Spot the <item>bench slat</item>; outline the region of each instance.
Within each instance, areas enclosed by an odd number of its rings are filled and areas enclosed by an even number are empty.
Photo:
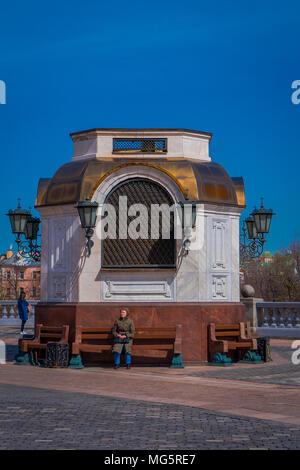
[[[239,324],[223,325],[217,325],[216,323],[215,328],[216,332],[218,330],[238,330],[238,331],[240,330],[240,326]]]
[[[177,329],[173,328],[152,328],[148,327],[150,328],[136,328],[135,332],[137,333],[135,334],[140,334],[144,332],[149,332],[165,334],[175,335]],[[85,329],[81,329],[81,333],[84,334],[110,334],[112,329],[105,328],[101,329],[89,328],[83,328]]]
[[[106,350],[111,350],[112,345],[107,344],[103,345],[87,344],[80,344],[80,351],[85,352],[100,352]],[[172,344],[168,344],[146,345],[147,344],[142,345],[138,345],[134,344],[132,347],[132,351],[152,349],[153,346],[155,346],[155,350],[173,350],[173,346]]]
[[[141,339],[164,339],[173,340],[175,337],[175,335],[157,334],[143,334],[139,333],[134,335],[134,340]]]
[[[224,331],[219,332],[219,331],[217,332],[216,330],[215,335],[217,337],[221,337],[236,336],[240,336],[240,332],[238,331],[226,331],[222,332]]]
[[[61,331],[62,333],[63,328],[60,326],[44,326],[44,324],[41,328],[41,331],[54,331],[52,330]]]
[[[112,337],[114,336],[110,333],[103,333],[101,334],[82,334],[81,336],[82,340],[97,339],[101,339],[106,340],[114,338]]]
[[[243,348],[247,348],[252,347],[253,342],[228,342],[228,345],[230,349]]]
[[[41,333],[40,336],[40,338],[61,338],[61,334],[53,333]]]
[[[84,352],[100,352],[104,350],[111,350],[111,345],[108,344],[104,345],[86,344],[81,344],[80,346],[80,350]]]
[[[146,334],[138,333],[134,335],[134,340],[145,339],[154,339],[152,340],[158,339],[173,340],[175,337],[175,335],[157,334]],[[111,334],[82,334],[81,336],[82,340],[91,340],[95,339],[108,340],[112,340],[114,336],[110,333]]]
[[[155,350],[173,350],[173,344],[163,344],[160,343],[156,344],[150,344],[152,345],[146,344],[133,344],[132,348],[133,352],[135,350],[141,350],[152,349],[154,345],[155,346]]]

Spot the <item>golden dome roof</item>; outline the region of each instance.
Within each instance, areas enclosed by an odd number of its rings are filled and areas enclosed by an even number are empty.
[[[95,190],[104,179],[113,172],[123,167],[137,165],[150,166],[168,174],[177,184],[185,196],[187,189],[189,200],[234,206],[245,207],[244,183],[242,178],[231,178],[222,166],[216,163],[185,158],[179,159],[165,157],[160,159],[150,159],[146,161],[136,158],[129,159],[115,158],[96,158],[70,162],[61,166],[52,178],[40,178],[35,207],[67,204],[72,204],[85,199],[87,195],[91,198]]]

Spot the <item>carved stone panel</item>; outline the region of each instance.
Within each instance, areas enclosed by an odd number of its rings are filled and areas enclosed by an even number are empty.
[[[231,296],[232,268],[232,264],[231,260],[232,256],[232,244],[231,223],[231,219],[226,217],[207,217],[207,301],[231,301],[232,295]]]
[[[174,280],[174,276],[167,276],[163,279],[159,276],[154,276],[153,273],[148,275],[144,273],[138,277],[137,275],[127,273],[127,275],[121,273],[118,275],[104,275],[101,281],[101,297],[103,301],[155,301],[175,301]]]
[[[50,264],[51,270],[66,270],[67,266],[66,245],[66,236],[67,226],[65,218],[58,218],[51,221],[50,230]]]
[[[222,301],[228,300],[228,278],[227,276],[217,275],[213,275],[211,279],[211,288],[212,300],[224,300]]]
[[[51,276],[50,287],[51,296],[51,300],[53,301],[57,300],[58,301],[65,301],[67,296],[66,295],[66,275],[64,274],[57,274]]]
[[[222,221],[214,221],[212,225],[212,236],[213,240],[212,247],[213,247],[212,254],[212,269],[227,269],[226,256],[225,238],[226,234],[226,224]]]
[[[170,298],[171,296],[170,287],[166,281],[141,281],[133,283],[128,282],[124,281],[107,281],[106,286],[105,297],[110,299],[116,296],[124,296],[124,295],[129,297],[139,295],[143,297],[148,295],[155,296]]]

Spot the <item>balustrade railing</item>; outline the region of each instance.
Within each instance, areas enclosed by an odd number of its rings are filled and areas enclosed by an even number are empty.
[[[0,300],[0,325],[19,325],[21,321],[19,317],[17,304],[16,300],[7,301],[3,300]],[[29,312],[28,319],[28,324],[33,324],[34,322],[35,310],[35,306],[38,304],[39,300],[33,301],[29,300],[28,302],[31,307]]]
[[[257,316],[258,327],[271,328],[300,328],[300,302],[260,302],[256,304]]]

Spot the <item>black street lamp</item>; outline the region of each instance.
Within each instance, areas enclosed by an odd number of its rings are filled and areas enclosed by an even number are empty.
[[[263,202],[263,198],[261,198],[261,205],[260,209],[256,209],[256,206],[250,215],[250,217],[246,218],[243,224],[242,231],[243,229],[243,234],[240,235],[240,258],[242,263],[256,258],[262,254],[264,250],[264,245],[266,241],[265,234],[269,233],[272,218],[275,214],[272,209],[268,210],[264,208]]]
[[[94,233],[94,229],[96,225],[97,213],[98,205],[97,201],[91,202],[88,196],[85,201],[78,201],[76,207],[78,211],[79,216],[82,228],[86,231],[85,235],[87,239],[88,258],[91,253],[91,249],[94,244],[91,238]]]
[[[35,218],[31,216],[27,221],[25,228],[25,236],[27,240],[31,240],[32,241],[37,240],[38,233],[39,229],[40,220],[39,218]]]
[[[258,234],[264,234],[269,233],[271,221],[274,214],[273,210],[271,209],[268,210],[264,208],[263,203],[263,198],[261,198],[261,208],[258,210],[255,208],[251,214],[254,219],[255,224],[256,228]]]
[[[39,229],[40,219],[32,217],[31,212],[27,210],[21,208],[20,203],[20,198],[18,198],[18,205],[17,209],[13,210],[9,210],[6,215],[9,216],[11,227],[12,233],[17,235],[16,240],[18,248],[18,252],[22,253],[22,257],[31,258],[35,261],[38,261],[40,258],[40,247],[37,241],[38,233]],[[22,240],[21,236],[25,236],[26,241]]]
[[[21,208],[20,203],[20,199],[18,199],[18,205],[17,209],[13,210],[9,210],[7,215],[9,216],[11,225],[12,233],[18,235],[18,238],[21,234],[25,235],[25,229],[27,221],[31,216],[31,215],[30,211],[24,210]]]

